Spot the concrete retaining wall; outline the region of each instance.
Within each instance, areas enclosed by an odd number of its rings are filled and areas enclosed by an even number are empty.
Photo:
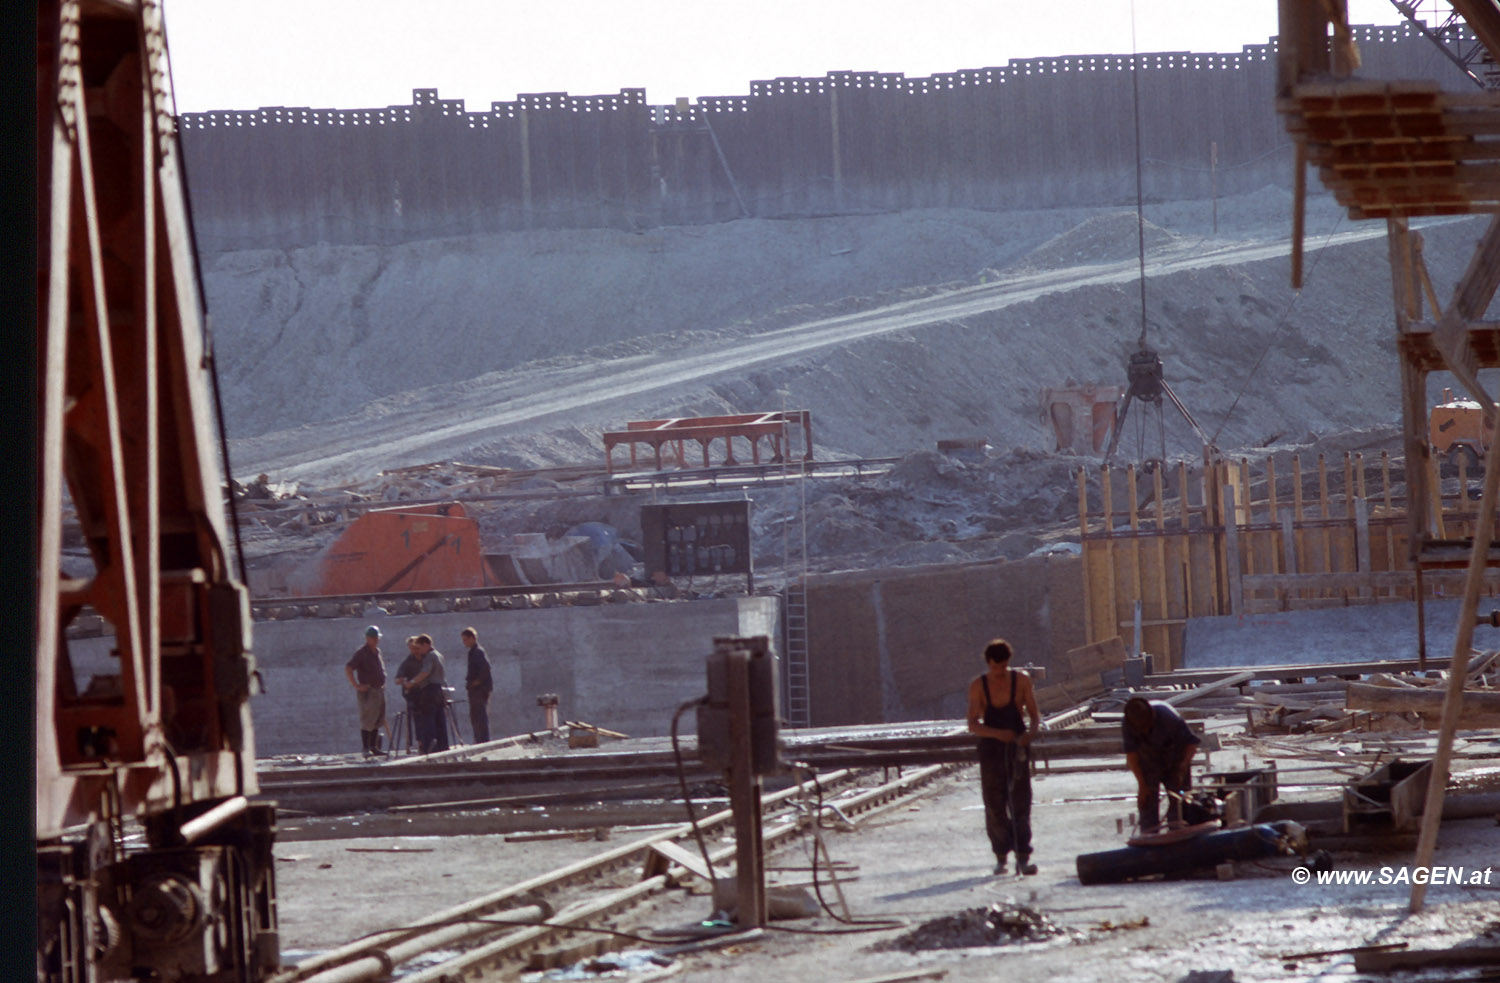
[[[705,661],[714,637],[767,635],[780,653],[780,599],[762,596],[668,603],[620,604],[458,613],[260,621],[254,625],[254,650],[267,692],[251,698],[258,754],[355,753],[360,749],[354,696],[342,667],[362,641],[366,624],[378,624],[389,677],[405,656],[404,638],[425,631],[444,655],[449,684],[462,688],[465,652],[457,636],[465,625],[474,625],[491,660],[496,689],[490,704],[491,733],[497,737],[539,729],[545,719],[535,697],[548,692],[559,695],[561,719],[581,720],[634,736],[666,735],[675,708],[705,692]],[[815,726],[964,717],[964,688],[982,666],[982,647],[992,637],[1005,636],[1016,646],[1018,662],[1060,666],[1061,655],[1083,643],[1081,565],[1076,555],[894,569],[815,577],[809,580],[810,685]],[[117,672],[109,636],[69,642],[81,689],[92,674]],[[398,688],[387,685],[388,716],[403,706]],[[455,708],[464,738],[470,737],[466,706]]]
[[[1017,663],[1061,668],[1061,655],[1084,643],[1081,561],[1075,556],[1049,556],[1022,560],[856,572],[809,579],[808,618],[811,651],[810,680],[813,726],[830,726],[879,721],[964,719],[967,683],[983,669],[983,647],[992,637],[1005,637],[1015,646]]]
[[[1420,645],[1417,605],[1413,602],[1386,602],[1325,609],[1193,618],[1186,622],[1184,637],[1184,669],[1198,669],[1370,661],[1417,658]],[[1436,660],[1452,657],[1461,605],[1460,600],[1430,600],[1424,603],[1423,617],[1427,656]],[[1500,630],[1487,626],[1476,627],[1471,647],[1482,652],[1500,647]],[[1481,614],[1493,605],[1492,599],[1481,601]]]
[[[1274,107],[1275,45],[1266,43],[1231,54],[1158,53],[1129,56],[1075,56],[1018,60],[999,66],[911,79],[899,73],[852,72],[751,82],[749,96],[703,97],[685,107],[646,105],[643,88],[608,95],[527,94],[474,114],[431,89],[415,90],[412,105],[354,110],[283,107],[185,114],[179,123],[198,241],[205,252],[331,244],[374,244],[532,228],[621,228],[708,223],[740,217],[790,217],[929,207],[999,209],[1130,204],[1136,196],[1135,90],[1139,90],[1141,179],[1146,199],[1203,198],[1292,183],[1292,148]],[[1455,88],[1470,86],[1430,42],[1406,26],[1356,29],[1367,78],[1433,78]],[[1217,143],[1218,167],[1210,172],[1210,143]]]
[[[342,667],[363,640],[363,628],[373,622],[383,630],[382,650],[390,677],[406,654],[405,637],[429,633],[444,656],[449,683],[462,691],[466,652],[457,636],[465,625],[474,625],[489,656],[496,688],[490,704],[491,736],[498,737],[540,729],[545,721],[535,697],[556,692],[561,718],[584,721],[634,736],[667,735],[675,708],[705,692],[705,662],[716,636],[777,636],[779,601],[771,596],[674,603],[631,604],[350,619],[311,619],[255,623],[254,648],[267,693],[251,698],[258,756],[304,753],[357,753],[360,747],[355,699]],[[71,646],[80,673],[116,671],[107,656],[111,638],[72,641]],[[390,718],[403,706],[399,689],[388,684],[387,703]],[[465,706],[455,708],[465,740],[471,737]]]

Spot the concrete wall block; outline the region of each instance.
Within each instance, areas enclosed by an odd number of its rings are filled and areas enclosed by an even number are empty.
[[[686,110],[645,106],[643,89],[602,96],[533,93],[474,114],[428,90],[416,90],[411,106],[369,110],[282,109],[184,114],[180,125],[198,235],[205,251],[404,241],[527,228],[612,227],[716,222],[741,216],[735,185],[753,215],[791,217],[876,208],[1102,205],[1122,201],[1118,188],[1099,175],[1134,175],[1136,155],[1131,57],[1076,56],[1014,61],[1006,66],[909,79],[895,73],[833,73],[826,77],[753,82],[747,97],[705,97]],[[1274,109],[1274,50],[1266,44],[1230,54],[1159,53],[1138,56],[1143,190],[1152,198],[1203,197],[1209,192],[1208,146],[1218,142],[1220,195],[1291,182],[1289,139]],[[1434,78],[1459,91],[1471,86],[1428,40],[1402,28],[1358,31],[1366,78]],[[834,108],[840,173],[835,181]],[[529,162],[530,197],[520,180]]]
[[[990,638],[1005,637],[1016,647],[1018,661],[1050,667],[1070,648],[1082,643],[1081,603],[1082,591],[1081,561],[1075,556],[1065,556],[849,573],[810,579],[808,593],[812,721],[815,726],[964,717],[967,683],[983,669],[982,649]]]
[[[675,708],[705,692],[705,663],[715,636],[774,636],[780,613],[778,597],[750,597],[651,605],[641,604],[503,611],[426,613],[378,617],[363,611],[356,616],[256,622],[252,644],[267,692],[251,699],[258,755],[267,756],[308,753],[358,753],[360,746],[355,699],[342,668],[362,642],[364,628],[373,622],[383,631],[382,650],[389,679],[406,654],[404,638],[423,632],[431,635],[444,659],[449,684],[461,693],[466,657],[458,632],[472,624],[489,656],[496,685],[490,708],[492,733],[498,736],[540,729],[544,720],[535,700],[540,693],[558,693],[563,717],[593,723],[636,736],[667,735]],[[71,642],[79,672],[109,670],[112,635]],[[394,685],[387,685],[387,716],[391,721],[404,702]],[[456,712],[465,738],[469,737],[466,712]]]

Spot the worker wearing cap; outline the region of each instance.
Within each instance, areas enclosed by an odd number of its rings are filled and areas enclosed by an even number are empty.
[[[379,645],[380,630],[374,625],[366,627],[364,644],[359,648],[345,665],[346,676],[356,693],[363,751],[366,757],[382,754],[380,743],[380,729],[386,726],[385,705],[385,693],[386,673]]]
[[[1160,788],[1165,787],[1169,794],[1185,792],[1191,784],[1191,762],[1200,740],[1170,704],[1133,696],[1124,705],[1122,737],[1127,764],[1137,781],[1137,799],[1140,829],[1144,833],[1156,832],[1160,824]],[[1180,818],[1180,796],[1169,801],[1169,816]]]

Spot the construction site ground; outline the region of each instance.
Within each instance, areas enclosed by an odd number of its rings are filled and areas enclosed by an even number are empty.
[[[1218,202],[1148,203],[1145,264],[1139,262],[1137,216],[1123,208],[991,213],[940,210],[617,233],[598,230],[497,235],[392,246],[247,251],[204,257],[234,478],[267,480],[318,499],[395,469],[441,461],[514,469],[603,465],[602,433],[632,420],[800,409],[811,411],[817,459],[901,458],[885,478],[810,482],[785,495],[756,490],[757,568],[793,565],[777,526],[806,520],[806,571],[837,571],[1021,556],[1077,531],[1075,470],[1099,459],[1058,456],[1038,408],[1041,388],[1088,382],[1123,384],[1125,360],[1143,339],[1162,354],[1167,378],[1225,453],[1398,451],[1399,379],[1383,224],[1347,222],[1324,195],[1311,200],[1305,288],[1289,287],[1291,196],[1273,187]],[[1425,912],[1407,915],[1407,885],[1294,887],[1288,861],[1240,865],[1239,876],[1085,888],[1074,877],[1075,856],[1120,845],[1116,822],[1133,811],[1130,776],[1113,762],[1097,771],[1045,776],[1036,783],[1036,877],[992,877],[973,767],[941,781],[926,797],[826,834],[833,857],[857,868],[844,887],[852,918],[902,924],[854,934],[828,915],[783,924],[755,940],[679,958],[675,979],[856,981],[908,969],[974,980],[1007,976],[1180,981],[1197,971],[1233,970],[1236,980],[1353,978],[1348,957],[1284,960],[1288,954],[1397,941],[1439,948],[1492,937],[1500,915],[1495,886],[1431,888]],[[283,839],[276,848],[283,944],[290,960],[427,914],[591,854],[604,843],[431,834],[412,838]],[[1030,906],[1065,929],[1046,941],[912,954],[871,948],[925,922],[1003,902]],[[494,507],[482,527],[491,539],[595,519],[628,529],[637,498],[578,496],[543,474],[520,483],[530,499]],[[289,568],[334,536],[334,527],[246,522],[254,590],[281,556]],[[1483,226],[1476,218],[1422,223],[1435,292],[1446,302]],[[1201,458],[1202,445],[1180,419],[1134,411],[1121,456]],[[1445,823],[1438,862],[1487,870],[1498,842],[1493,817]],[[618,927],[638,931],[689,924],[713,913],[707,895],[679,891]],[[961,467],[933,450],[940,439],[978,437],[992,447],[983,463]],[[1347,642],[1330,646],[1366,658],[1412,658],[1415,634],[1371,653]],[[1337,867],[1374,869],[1411,863],[1404,853],[1336,857]],[[369,496],[382,501],[444,493],[387,485]],[[794,850],[768,862],[806,866]]]
[[[1178,878],[1084,887],[1075,875],[1075,857],[1124,845],[1120,826],[1134,810],[1133,781],[1117,760],[1092,760],[1036,775],[1033,819],[1037,876],[993,875],[974,766],[957,766],[917,796],[845,823],[830,818],[821,834],[840,881],[835,888],[826,869],[818,876],[822,897],[846,922],[825,910],[816,917],[774,921],[763,934],[675,954],[671,940],[651,941],[658,933],[678,933],[715,915],[708,886],[695,878],[610,923],[615,930],[642,935],[606,959],[573,962],[530,979],[653,979],[665,974],[683,981],[862,980],[916,973],[954,981],[1057,977],[1114,981],[1378,979],[1437,980],[1485,978],[1449,968],[1410,973],[1357,973],[1350,954],[1302,955],[1357,947],[1406,943],[1415,950],[1500,944],[1500,880],[1490,873],[1498,857],[1495,815],[1444,822],[1434,863],[1486,883],[1430,885],[1422,912],[1410,914],[1410,850],[1334,854],[1334,871],[1366,871],[1386,884],[1297,884],[1294,857],[1236,862],[1232,880],[1206,868]],[[441,816],[412,820],[413,836],[306,840],[291,829],[276,850],[284,958],[289,964],[374,930],[398,926],[644,836],[648,831],[621,827],[557,839],[443,834]],[[1278,738],[1274,747],[1234,736],[1230,727],[1207,764],[1218,771],[1262,766],[1270,750],[1285,770],[1281,780],[1286,801],[1335,801],[1350,772],[1340,757],[1384,746],[1381,734]],[[981,945],[951,926],[995,904],[1021,913],[1048,934]],[[766,857],[772,883],[810,884],[810,838]],[[1500,769],[1471,743],[1470,757],[1459,761],[1455,785],[1467,792],[1494,790]],[[913,933],[935,948],[912,952],[893,944]],[[612,962],[635,952],[634,969],[610,970]],[[627,870],[605,886],[622,886],[641,875]],[[1405,753],[1420,752],[1416,735],[1402,735]]]

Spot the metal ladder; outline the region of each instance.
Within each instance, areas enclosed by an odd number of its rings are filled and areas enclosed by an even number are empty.
[[[792,452],[792,433],[783,425],[782,458],[784,478],[790,470],[789,462],[797,459],[799,470],[798,493],[800,497],[799,520],[794,532],[789,522],[784,529],[784,564],[788,575],[795,565],[800,568],[797,580],[789,579],[783,591],[782,620],[786,675],[785,689],[786,701],[784,716],[788,726],[799,728],[811,726],[811,698],[809,680],[809,645],[807,589],[807,539],[806,472],[801,463],[811,448],[803,447],[799,455]],[[789,486],[784,479],[783,489]]]
[[[786,721],[792,727],[810,727],[809,658],[807,620],[807,598],[805,580],[799,580],[794,583],[788,583],[783,592],[783,636],[786,649],[787,691]]]

